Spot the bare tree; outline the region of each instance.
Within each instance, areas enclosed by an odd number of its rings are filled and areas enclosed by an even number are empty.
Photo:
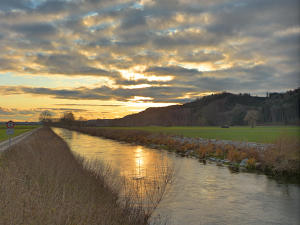
[[[41,112],[39,118],[40,121],[46,123],[44,122],[48,123],[46,122],[51,122],[52,120],[53,113],[52,112],[48,110],[45,110]]]
[[[256,120],[257,122],[259,116],[259,112],[255,110],[251,110],[247,111],[247,113],[244,118],[244,120],[248,122],[248,124],[250,124],[252,128],[255,127],[256,123]]]
[[[71,123],[75,121],[75,118],[73,113],[71,112],[64,112],[63,116],[60,118],[60,121],[66,123]]]

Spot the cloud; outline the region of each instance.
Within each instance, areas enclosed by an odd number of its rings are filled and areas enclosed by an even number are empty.
[[[194,90],[190,88],[178,87],[171,86],[169,87],[159,87],[137,88],[130,89],[120,88],[115,89],[104,86],[97,88],[86,88],[64,89],[38,88],[21,86],[20,86],[0,86],[0,91],[1,95],[29,94],[39,96],[37,95],[44,96],[42,95],[49,96],[54,98],[63,99],[75,99],[98,100],[107,100],[128,101],[136,96],[150,97],[159,102],[175,102],[174,99],[182,96],[182,93],[189,90]]]
[[[127,11],[121,23],[121,24],[120,28],[124,30],[134,28],[138,26],[146,26],[146,19],[145,15],[142,10],[131,9]]]
[[[20,9],[26,10],[30,9],[31,3],[31,1],[27,0],[20,1],[18,0],[1,0],[0,3],[0,9],[3,10],[14,10],[18,9],[22,10]]]
[[[166,76],[170,75],[177,76],[184,76],[182,77],[189,76],[198,75],[202,73],[196,69],[189,69],[178,66],[170,66],[168,67],[150,67],[145,70],[145,73],[157,75]]]
[[[12,115],[15,113],[13,111],[5,108],[0,107],[0,115]]]
[[[54,104],[56,105],[71,106],[90,106],[99,107],[97,106],[102,107],[119,107],[123,105],[112,104],[114,105],[110,104],[105,104],[107,105],[99,104]]]
[[[68,8],[71,8],[75,6],[75,3],[65,1],[57,0],[53,0],[51,1],[46,1],[36,7],[35,11],[39,13],[52,14],[50,13],[56,14],[64,11]]]
[[[107,77],[112,85],[100,84],[89,87],[82,83],[80,88],[67,89],[62,86],[55,88],[48,88],[46,83],[40,87],[20,86],[3,86],[9,95],[24,93],[35,95],[45,95],[63,99],[89,99],[127,101],[134,96],[152,97],[154,102],[180,102],[188,96],[192,98],[205,91],[223,91],[262,93],[265,89],[282,91],[299,87],[300,47],[299,0],[247,0],[243,1],[217,0],[206,1],[176,0],[142,1],[100,0],[70,1],[58,0],[30,1],[2,0],[0,4],[0,74],[9,72],[24,76],[35,74],[46,76],[57,74],[70,77],[77,76]],[[148,79],[152,76],[173,76],[171,80]],[[138,88],[133,85],[141,85],[145,88]],[[128,77],[122,75],[126,70]],[[131,75],[138,77],[130,80]]]
[[[176,79],[166,82],[169,85],[159,86],[149,86],[142,88],[133,87],[131,88],[113,88],[105,86],[92,88],[83,87],[70,89],[37,88],[22,86],[0,86],[0,94],[3,95],[30,94],[34,96],[48,96],[53,98],[62,99],[101,100],[112,100],[116,101],[129,102],[137,96],[145,98],[145,100],[140,100],[147,102],[149,98],[154,102],[173,103],[182,103],[198,97],[204,92],[210,92],[229,91],[237,93],[245,92],[250,93],[254,88],[261,93],[265,93],[267,91],[277,91],[279,86],[282,86],[288,89],[288,83],[300,81],[293,73],[278,82],[272,81],[272,77],[267,73],[269,68],[258,68],[249,69],[248,71],[237,70],[237,72],[243,72],[243,79],[240,79],[228,76],[232,70],[216,71],[214,72],[219,76],[211,76],[204,73],[202,77],[190,79]],[[249,76],[256,72],[254,71],[264,71],[269,78],[265,80],[258,76]],[[272,82],[272,85],[268,85],[268,82]]]
[[[85,75],[102,76],[107,77],[116,78],[120,76],[119,72],[115,71],[110,71],[92,66],[95,64],[94,60],[90,60],[83,55],[76,53],[71,54],[55,54],[47,55],[41,54],[37,55],[35,62],[43,67],[45,69],[35,69],[27,67],[23,70],[34,73],[44,72],[43,73],[53,74],[74,75]]]
[[[49,23],[34,23],[32,24],[21,24],[13,25],[11,28],[12,30],[21,34],[25,35],[25,38],[32,39],[36,39],[43,38],[49,36],[55,35],[56,31],[57,33],[56,27]]]
[[[22,115],[28,115],[30,116],[37,113],[39,111],[34,109],[30,110],[24,110],[13,108],[6,108],[0,107],[0,116],[5,116]]]
[[[54,108],[46,107],[44,108],[36,108],[39,110],[43,110],[58,111],[65,111],[80,112],[85,112],[90,111],[85,109],[71,108]]]

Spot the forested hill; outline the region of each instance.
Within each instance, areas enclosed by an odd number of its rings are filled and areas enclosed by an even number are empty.
[[[241,94],[223,93],[207,96],[185,104],[165,107],[149,108],[139,113],[126,116],[120,119],[106,120],[97,120],[96,124],[101,126],[143,126],[152,125],[175,126],[217,125],[218,126],[226,124],[229,125],[244,125],[248,122],[244,121],[245,116],[249,110],[254,110],[258,112],[258,124],[299,124],[300,112],[299,106],[300,104],[300,87],[298,89],[284,93],[270,93],[265,97],[257,97],[246,94]]]

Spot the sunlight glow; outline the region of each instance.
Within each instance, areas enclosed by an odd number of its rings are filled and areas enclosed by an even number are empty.
[[[210,63],[184,63],[183,66],[188,69],[196,69],[200,72],[214,71],[215,69],[214,65]]]
[[[135,165],[136,163],[135,172],[137,174],[134,174],[138,177],[141,177],[145,175],[144,172],[145,172],[144,169],[144,162],[145,164],[144,160],[145,156],[144,158],[144,152],[142,148],[143,147],[138,146],[136,149],[135,154]]]
[[[153,85],[147,84],[140,84],[136,85],[123,85],[122,88],[127,89],[137,89],[150,87]]]
[[[158,81],[165,82],[173,80],[175,78],[172,76],[157,76],[153,75],[149,76],[146,76],[143,74],[142,73],[129,70],[120,70],[120,72],[125,79],[132,80],[137,80],[144,79],[151,82],[152,81]]]
[[[150,97],[139,96],[135,96],[132,98],[127,100],[130,101],[140,103],[147,101],[150,101],[154,99]]]

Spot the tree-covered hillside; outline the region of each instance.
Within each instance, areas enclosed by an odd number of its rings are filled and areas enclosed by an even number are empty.
[[[245,117],[248,111],[255,111],[257,116],[256,122],[260,124],[299,124],[300,112],[299,108],[300,102],[300,87],[298,89],[284,93],[268,93],[266,97],[258,97],[247,94],[238,94],[226,93],[226,92],[203,97],[192,102],[181,105],[170,106],[166,107],[149,108],[139,113],[126,116],[124,118],[111,120],[97,120],[96,125],[114,126],[144,126],[151,125],[174,126],[208,126],[233,125],[246,125]]]

